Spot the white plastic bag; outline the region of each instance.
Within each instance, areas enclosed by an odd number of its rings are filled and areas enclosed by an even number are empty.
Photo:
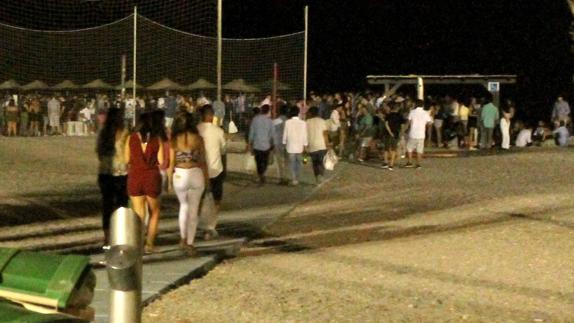
[[[249,173],[253,173],[256,172],[257,168],[255,158],[252,154],[248,152],[248,153],[245,154],[244,161],[244,170]]]
[[[215,212],[215,204],[212,193],[208,191],[203,196],[200,206],[199,219],[199,223],[198,227],[203,230],[211,230],[215,229],[217,222],[217,216]]]
[[[333,149],[329,149],[325,156],[324,155],[323,161],[324,167],[325,169],[330,171],[334,170],[334,168],[338,161],[338,159]]]
[[[228,133],[230,134],[234,134],[238,133],[238,129],[234,122],[235,121],[230,121],[228,127]]]

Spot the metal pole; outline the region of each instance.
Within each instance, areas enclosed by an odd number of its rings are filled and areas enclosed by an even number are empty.
[[[136,122],[136,116],[135,109],[137,105],[135,103],[136,98],[137,70],[137,19],[138,15],[137,10],[137,6],[135,6],[134,9],[134,18],[133,41],[133,83],[132,98],[134,101],[134,109],[133,120],[132,124],[135,128]]]
[[[126,76],[126,68],[127,64],[126,55],[122,55],[121,66],[122,66],[121,69],[121,94],[122,98],[124,98],[126,94],[125,82]]]
[[[110,248],[106,254],[106,260],[108,277],[110,288],[109,322],[116,323],[137,323],[141,322],[142,261],[143,237],[143,225],[139,216],[129,208],[121,208],[115,211],[111,219],[110,232]]]
[[[419,77],[417,77],[417,98],[420,100],[424,100],[424,83],[423,78]]]
[[[272,96],[272,118],[275,118],[277,115],[277,91],[278,71],[278,64],[274,62],[273,73]]]
[[[222,31],[223,33],[222,18],[223,11],[222,2],[224,0],[218,0],[218,5],[217,3],[218,8],[217,33],[217,101],[221,102],[222,98]]]
[[[308,67],[308,38],[309,20],[309,16],[308,14],[309,10],[309,6],[305,6],[304,17],[305,15],[305,28],[304,55],[304,76],[303,93],[303,97],[305,105],[307,104],[307,89]]]

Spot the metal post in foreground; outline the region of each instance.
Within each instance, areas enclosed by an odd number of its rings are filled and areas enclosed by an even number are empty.
[[[125,81],[126,77],[127,65],[127,59],[126,55],[122,55],[121,64],[121,95],[122,99],[125,99],[126,95]]]
[[[110,290],[109,322],[116,323],[137,323],[141,322],[141,309],[142,271],[143,227],[142,222],[139,216],[129,208],[120,208],[114,212],[111,220],[110,241],[110,248],[107,252],[106,257],[107,270]]]
[[[137,5],[134,8],[134,19],[133,24],[134,22],[133,37],[133,80],[132,78],[133,83],[132,98],[134,101],[134,110],[132,126],[135,127],[136,123],[136,116],[137,114],[135,110],[137,106],[136,102],[137,78],[137,19],[138,15],[137,10]]]
[[[217,5],[217,16],[218,14],[217,23],[217,67],[216,71],[217,75],[217,95],[216,99],[220,102],[222,101],[222,39],[223,27],[222,23],[223,19],[223,7],[222,0],[218,0]]]
[[[276,118],[277,114],[277,92],[278,72],[278,64],[274,62],[273,70],[273,74],[272,95],[272,119]]]
[[[307,102],[307,90],[308,68],[308,40],[309,18],[309,6],[305,6],[304,15],[305,24],[304,51],[304,66],[303,93],[303,97],[304,103],[306,106]]]

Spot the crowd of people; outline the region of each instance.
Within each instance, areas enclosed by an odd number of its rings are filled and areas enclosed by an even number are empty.
[[[278,97],[274,103],[270,95],[259,99],[250,94],[226,95],[222,102],[214,102],[201,93],[197,98],[167,92],[159,95],[144,95],[134,99],[130,96],[86,95],[7,95],[0,104],[0,136],[84,135],[98,134],[97,151],[99,162],[98,181],[102,196],[104,235],[108,243],[110,218],[114,210],[131,202],[134,210],[142,219],[148,214],[145,251],[153,253],[160,215],[162,193],[174,191],[180,204],[179,213],[181,247],[191,254],[198,229],[200,206],[207,195],[212,196],[214,217],[200,229],[205,240],[217,237],[216,227],[226,173],[226,143],[230,133],[244,132],[248,155],[253,155],[259,185],[267,184],[266,173],[271,162],[276,164],[280,184],[296,186],[300,183],[302,166],[310,160],[317,185],[324,180],[326,162],[346,158],[363,162],[370,158],[382,159],[382,167],[391,171],[398,166],[401,158],[405,158],[404,168],[420,168],[425,147],[437,147],[459,149],[491,149],[495,144],[505,151],[513,144],[517,147],[540,145],[548,138],[554,138],[557,145],[568,146],[570,137],[571,115],[569,104],[561,96],[556,99],[551,118],[554,128],[541,121],[534,126],[528,122],[516,120],[516,105],[509,99],[500,107],[495,106],[488,94],[481,98],[445,96],[420,100],[399,94],[387,96],[375,93],[340,93],[319,95],[312,92],[308,101],[296,100],[288,102]]]
[[[551,124],[539,120],[535,127],[530,120],[517,120],[517,108],[513,100],[506,100],[499,108],[493,104],[491,95],[487,94],[482,97],[430,96],[423,101],[399,94],[389,96],[373,93],[361,95],[347,94],[323,95],[312,94],[309,106],[318,107],[321,118],[326,119],[331,146],[335,146],[340,157],[350,157],[362,162],[372,154],[384,160],[383,168],[392,169],[397,156],[411,156],[415,149],[421,156],[425,147],[436,147],[454,149],[490,149],[497,146],[504,150],[510,149],[511,145],[522,147],[533,145],[541,145],[546,139],[554,138],[556,145],[567,146],[569,142],[571,122],[569,103],[560,95],[552,108]],[[408,158],[405,167],[412,167],[412,158]]]
[[[153,253],[160,215],[162,193],[175,191],[179,204],[180,246],[191,255],[195,252],[193,247],[199,223],[198,213],[200,204],[207,191],[211,194],[214,202],[214,222],[223,196],[223,182],[225,178],[225,155],[226,143],[223,130],[214,123],[215,112],[211,105],[207,104],[193,114],[181,109],[174,115],[172,120],[168,119],[164,110],[159,109],[139,114],[137,125],[131,129],[125,122],[125,109],[110,107],[105,114],[105,120],[98,136],[97,145],[97,152],[99,163],[98,183],[102,194],[103,226],[106,244],[109,242],[110,219],[113,211],[120,207],[126,207],[131,200],[133,211],[144,220],[148,212],[145,246],[145,252]],[[211,239],[217,236],[214,223],[205,223],[203,239]]]
[[[78,136],[94,134],[101,128],[106,111],[112,107],[123,109],[125,126],[133,127],[134,121],[140,114],[158,109],[164,110],[168,124],[179,110],[185,110],[192,113],[205,104],[212,104],[215,112],[215,119],[220,121],[225,131],[229,131],[229,123],[233,120],[238,130],[247,133],[250,121],[257,113],[253,110],[265,105],[273,106],[270,95],[263,98],[250,94],[225,95],[221,104],[214,102],[201,92],[195,97],[167,92],[155,95],[145,94],[134,99],[127,95],[98,94],[42,95],[37,94],[17,95],[7,95],[0,102],[0,136],[35,136],[58,135]],[[544,137],[561,136],[559,141],[564,144],[570,136],[563,131],[571,129],[570,106],[561,96],[555,101],[550,124],[540,122],[533,124],[529,121],[516,120],[516,106],[512,100],[506,100],[501,107],[494,107],[486,94],[486,98],[445,96],[425,98],[424,108],[433,120],[425,135],[425,146],[474,149],[491,147],[494,142],[503,149],[509,149],[512,142],[518,147],[523,146],[523,140],[529,132],[533,137],[526,141],[533,144],[540,139],[534,138],[538,131],[545,130]],[[329,121],[328,125],[330,136],[341,156],[347,157],[352,153],[346,154],[347,145],[357,145],[374,149],[376,144],[384,148],[385,132],[378,128],[385,128],[385,123],[379,124],[393,109],[403,116],[403,124],[399,133],[401,156],[406,154],[405,129],[408,125],[407,118],[410,111],[415,108],[415,100],[407,95],[398,94],[387,97],[380,93],[340,93],[319,95],[312,92],[308,101],[298,100],[287,102],[278,96],[274,112],[287,105],[299,107],[301,119],[306,117],[307,110],[311,107],[317,107],[319,117]],[[364,160],[366,151],[358,153],[353,157]],[[522,130],[526,130],[517,143],[518,135]],[[375,139],[368,146],[370,136]],[[364,138],[359,143],[356,136]]]

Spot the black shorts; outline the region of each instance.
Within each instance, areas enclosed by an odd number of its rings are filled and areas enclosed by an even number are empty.
[[[210,178],[210,189],[214,200],[218,202],[222,200],[223,194],[223,185],[225,178],[225,171],[223,171],[217,176],[213,178]]]
[[[383,143],[385,151],[393,151],[397,150],[399,139],[391,136],[389,135],[387,135],[383,137]]]

